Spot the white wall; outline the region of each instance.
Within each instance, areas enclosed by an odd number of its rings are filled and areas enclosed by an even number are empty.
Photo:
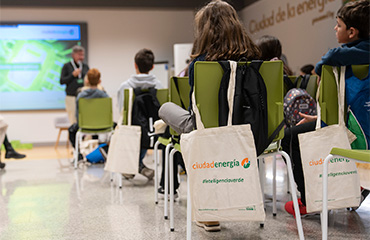
[[[334,27],[336,22],[335,18],[337,10],[341,7],[342,1],[338,0],[261,0],[239,12],[247,29],[254,40],[264,35],[271,35],[277,37],[281,42],[284,54],[287,56],[289,65],[296,74],[299,74],[299,68],[308,63],[315,65],[328,50],[328,49],[339,46],[335,37]],[[256,23],[261,26],[259,30],[256,27]],[[285,12],[285,18],[282,18],[283,12]],[[288,15],[288,5],[290,10]],[[295,14],[293,17],[293,9]]]
[[[134,65],[134,56],[138,50],[144,47],[152,49],[155,55],[156,61],[169,61],[171,66],[173,62],[173,44],[193,42],[193,11],[129,10],[99,10],[93,9],[85,10],[81,9],[17,8],[0,7],[0,21],[79,21],[88,23],[88,59],[90,68],[95,67],[102,72],[102,83],[114,102],[114,119],[118,119],[116,107],[116,92],[120,84],[135,72]],[[23,142],[38,143],[55,142],[58,131],[54,128],[54,119],[64,114],[63,111],[24,111],[22,112],[0,112],[9,124],[8,133],[10,140],[18,139]],[[64,134],[62,141],[66,141],[66,134]]]

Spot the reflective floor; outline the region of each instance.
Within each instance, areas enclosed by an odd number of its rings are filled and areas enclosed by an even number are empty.
[[[138,175],[132,181],[124,180],[121,190],[111,183],[101,164],[81,168],[75,171],[70,163],[68,158],[62,154],[50,160],[46,158],[5,161],[7,165],[5,170],[0,171],[0,240],[42,239],[173,239],[186,239],[186,176],[181,176],[180,197],[175,204],[175,232],[169,232],[169,220],[163,220],[163,199],[157,206],[154,202],[154,181],[148,181],[142,176]],[[272,217],[271,190],[271,159],[266,159],[266,173],[267,177],[265,190],[266,202],[266,220],[264,228],[260,228],[259,223],[251,222],[221,222],[222,231],[214,233],[207,232],[193,224],[192,239],[298,239],[297,229],[294,218],[285,212],[284,205],[290,198],[287,193],[285,164],[280,160],[277,165],[278,195],[278,213],[276,217]],[[357,211],[349,211],[345,209],[332,211],[329,216],[329,239],[370,239],[370,196]],[[319,214],[302,218],[304,232],[306,239],[321,239],[320,219]],[[145,161],[148,166],[153,167],[152,155],[148,154]]]

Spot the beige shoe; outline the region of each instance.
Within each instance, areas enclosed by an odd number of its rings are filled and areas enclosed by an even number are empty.
[[[152,180],[154,176],[154,170],[150,169],[146,167],[143,167],[140,172],[140,174],[141,174],[148,178],[148,180]]]
[[[196,221],[196,225],[200,227],[203,227],[206,231],[210,232],[214,232],[219,231],[221,230],[220,223],[218,221],[214,221],[206,222]]]
[[[122,176],[127,179],[133,179],[135,176],[135,174],[128,174],[122,173]]]

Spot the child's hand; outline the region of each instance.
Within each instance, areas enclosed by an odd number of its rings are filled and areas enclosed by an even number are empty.
[[[317,116],[315,116],[304,114],[300,112],[298,114],[304,119],[302,119],[295,125],[299,125],[305,123],[311,122],[316,120],[317,118]]]

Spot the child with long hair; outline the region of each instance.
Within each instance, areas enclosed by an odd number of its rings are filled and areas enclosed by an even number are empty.
[[[194,65],[196,61],[208,61],[231,60],[237,61],[243,58],[250,60],[259,59],[260,53],[258,48],[249,37],[244,27],[240,21],[234,8],[226,2],[219,0],[214,0],[209,3],[198,11],[194,18],[195,28],[194,33],[195,37],[191,57],[192,61],[189,67],[189,83],[191,87],[190,97],[193,91],[194,81]],[[187,133],[192,131],[195,127],[194,120],[190,111],[185,110],[171,102],[163,104],[159,111],[159,117],[161,118],[178,133]],[[196,224],[208,231],[220,231],[220,227],[219,222],[201,222],[197,221]]]
[[[261,52],[261,55],[260,60],[267,61],[282,60],[282,47],[281,43],[278,38],[268,35],[264,35],[256,41],[256,43],[259,48]],[[282,61],[284,62],[283,71],[284,69],[284,74],[289,76],[294,74],[293,73],[292,71],[289,67],[286,62]]]
[[[193,91],[194,81],[194,65],[196,61],[209,61],[232,60],[237,61],[243,58],[250,60],[259,59],[260,53],[258,48],[249,37],[244,27],[240,21],[234,8],[226,2],[219,0],[214,0],[199,10],[195,16],[194,22],[195,28],[194,33],[195,37],[191,57],[192,61],[189,67],[189,83],[191,87],[190,97]],[[159,117],[161,118],[178,133],[188,133],[194,129],[194,121],[191,115],[191,111],[187,111],[178,106],[173,103],[166,103],[159,109]]]

